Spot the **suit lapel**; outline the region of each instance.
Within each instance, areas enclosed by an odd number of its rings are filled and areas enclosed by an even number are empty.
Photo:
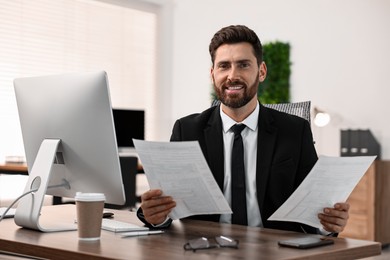
[[[207,153],[207,160],[214,177],[220,188],[223,192],[224,176],[224,161],[222,129],[222,122],[220,116],[220,110],[218,105],[211,115],[207,125],[204,130],[205,141]]]
[[[269,177],[272,160],[272,156],[274,152],[276,139],[277,135],[277,128],[273,124],[273,120],[272,116],[269,112],[269,108],[260,105],[260,110],[258,124],[257,166],[256,177],[256,182],[258,197],[258,201],[261,213],[265,211],[263,209],[265,194],[267,187],[267,182]]]

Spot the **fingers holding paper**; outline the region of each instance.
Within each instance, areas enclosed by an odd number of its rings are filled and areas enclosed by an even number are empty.
[[[350,205],[347,203],[336,203],[333,208],[324,208],[323,213],[318,213],[318,217],[320,220],[320,222],[325,230],[330,232],[339,233],[343,231],[347,223],[349,216],[349,209]]]
[[[141,207],[146,221],[154,225],[162,224],[166,219],[168,215],[171,211],[176,205],[175,201],[173,201],[172,197],[166,196],[162,196],[162,191],[158,189],[153,189],[155,190],[150,190],[141,195]]]

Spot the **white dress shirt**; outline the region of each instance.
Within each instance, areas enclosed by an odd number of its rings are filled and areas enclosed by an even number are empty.
[[[246,200],[247,208],[248,226],[253,226],[262,227],[262,222],[257,198],[256,177],[257,148],[258,130],[259,104],[257,103],[256,109],[242,122],[236,122],[223,112],[220,107],[220,113],[222,121],[223,129],[224,153],[224,184],[223,189],[224,195],[230,206],[231,206],[231,156],[234,138],[234,134],[230,127],[237,123],[242,123],[247,126],[241,133],[243,139],[244,151],[244,158],[246,186]],[[232,214],[223,214],[220,218],[220,223],[231,223]]]

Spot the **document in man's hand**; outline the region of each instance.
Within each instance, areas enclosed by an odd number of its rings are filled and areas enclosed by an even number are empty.
[[[193,215],[206,214],[231,214],[232,212],[229,205],[214,178],[210,170],[197,141],[183,142],[154,142],[137,140],[133,139],[136,150],[141,161],[148,181],[151,189],[161,189],[164,195],[172,196],[176,203],[176,207],[172,211],[169,216],[173,219],[178,219]]]
[[[336,202],[345,202],[357,184],[377,156],[336,157],[332,157],[320,156],[317,162],[308,175],[296,190],[281,207],[270,216],[267,220],[284,221],[289,221],[303,223],[314,227],[321,228],[322,226],[317,216],[326,207],[333,207]]]

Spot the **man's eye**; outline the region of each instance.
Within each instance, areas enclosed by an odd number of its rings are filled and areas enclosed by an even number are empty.
[[[250,64],[248,63],[240,63],[239,66],[241,68],[246,68],[250,66]]]
[[[219,64],[218,67],[220,69],[225,69],[229,68],[229,65],[228,64],[222,63],[223,64]]]

